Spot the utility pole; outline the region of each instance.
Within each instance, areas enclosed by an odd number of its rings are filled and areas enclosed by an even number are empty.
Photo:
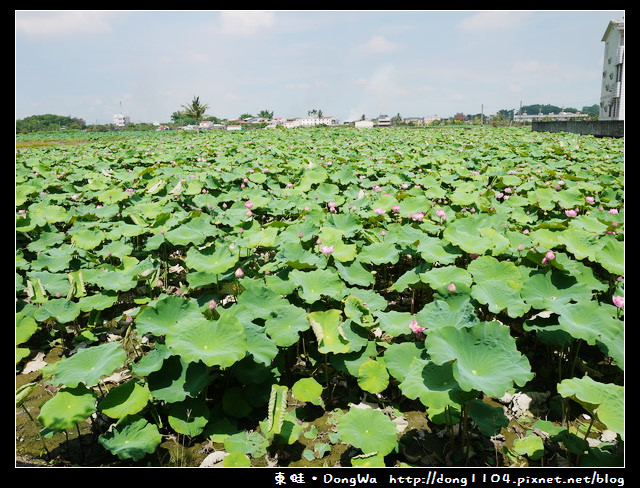
[[[484,120],[483,111],[483,104],[481,104],[481,124],[480,124],[482,127],[483,123],[483,118]]]

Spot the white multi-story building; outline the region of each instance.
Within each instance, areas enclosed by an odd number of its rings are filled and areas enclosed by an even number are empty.
[[[121,114],[114,114],[113,117],[113,122],[116,127],[125,127],[130,120],[128,116],[124,116],[126,115],[119,113]]]
[[[602,84],[600,102],[600,112],[599,116],[600,120],[624,120],[624,18],[621,20],[610,21],[602,39],[605,43]]]
[[[316,116],[310,116],[306,117],[301,117],[296,119],[298,126],[305,127],[320,125],[338,125],[338,121],[335,117],[327,116],[318,117]]]

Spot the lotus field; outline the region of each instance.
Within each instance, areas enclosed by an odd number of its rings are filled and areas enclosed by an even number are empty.
[[[17,148],[16,162],[16,378],[38,352],[61,351],[59,360],[44,363],[37,379],[16,391],[19,406],[37,384],[52,392],[33,418],[44,444],[52,435],[92,424],[94,443],[112,459],[137,465],[156,463],[159,446],[168,440],[213,456],[221,466],[621,466],[624,452],[624,139],[534,132],[526,128],[340,129],[126,133]]]

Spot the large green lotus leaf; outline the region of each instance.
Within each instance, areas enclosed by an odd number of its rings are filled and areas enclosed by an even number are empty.
[[[81,383],[90,386],[96,385],[102,376],[107,376],[114,372],[118,367],[123,366],[126,358],[126,353],[119,342],[110,342],[101,345],[80,349],[73,355],[48,366],[43,370],[43,374],[50,377],[50,382],[57,385],[64,385],[72,388]]]
[[[157,301],[154,305],[146,306],[137,316],[135,321],[137,330],[143,335],[150,333],[156,336],[165,335],[178,324],[182,325],[198,320],[203,317],[195,300],[188,299],[176,296],[167,296]]]
[[[102,203],[107,204],[111,204],[119,202],[129,198],[129,194],[125,190],[118,188],[110,188],[107,190],[97,194],[96,196]]]
[[[238,297],[238,304],[244,306],[250,310],[253,318],[265,318],[269,317],[272,311],[288,303],[277,293],[263,284],[261,280],[253,280],[245,279],[243,282],[244,291]]]
[[[607,428],[619,434],[624,441],[624,387],[614,384],[607,384],[598,382],[587,376],[580,378],[574,378],[566,379],[558,384],[558,393],[565,398],[571,398],[580,404],[591,413],[596,415],[599,420],[607,426]]]
[[[354,287],[345,289],[345,295],[350,295],[359,298],[368,309],[373,313],[386,309],[388,306],[386,299],[382,295],[371,289],[365,289]]]
[[[509,424],[509,420],[505,415],[504,410],[502,406],[493,406],[481,400],[473,399],[469,405],[469,415],[476,424],[483,435],[490,436],[499,434],[502,428],[506,428]]]
[[[349,214],[343,214],[332,214],[329,219],[329,222],[346,237],[351,237],[357,233],[361,228],[361,224],[353,215]]]
[[[591,300],[592,292],[588,286],[580,282],[574,277],[566,273],[557,270],[545,271],[547,272],[532,271],[530,275],[524,282],[520,292],[521,296],[531,307],[541,310],[545,310],[558,303],[568,303],[572,301],[581,302],[585,302]]]
[[[357,259],[344,264],[337,260],[334,263],[340,277],[344,281],[352,285],[367,287],[375,283],[375,276]]]
[[[338,242],[334,245],[334,249],[331,254],[337,262],[350,262],[354,260],[358,253],[357,246],[354,244],[347,244],[343,242]]]
[[[22,312],[18,312],[16,315],[16,324],[15,341],[16,345],[22,344],[28,341],[33,334],[37,331],[39,327],[38,324],[34,318],[26,315]]]
[[[393,283],[389,289],[392,291],[396,291],[401,292],[405,290],[411,286],[416,284],[421,283],[421,275],[424,270],[427,269],[427,265],[424,263],[419,266],[408,270],[404,273]]]
[[[593,301],[574,304],[558,305],[551,310],[559,314],[558,325],[545,327],[544,330],[563,330],[569,333],[573,338],[585,340],[590,345],[598,345],[605,348],[604,352],[609,354],[623,369],[624,365],[623,351],[624,347],[624,322],[615,317],[615,307],[608,305],[603,305]]]
[[[211,218],[205,215],[201,215],[190,219],[178,226],[170,230],[164,234],[166,240],[175,245],[181,245],[186,246],[190,244],[197,246],[203,244],[207,238],[218,234],[217,228],[211,223]]]
[[[384,352],[383,355],[387,369],[392,376],[401,382],[406,378],[406,374],[414,358],[422,359],[426,359],[427,355],[423,342],[413,342],[391,343]]]
[[[285,263],[292,268],[297,269],[304,269],[315,268],[320,261],[320,256],[304,249],[300,243],[301,242],[288,242],[280,246],[280,252],[276,255],[276,259]]]
[[[192,398],[188,398],[181,402],[173,403],[169,406],[168,419],[169,424],[176,432],[190,437],[194,437],[202,433],[210,417],[210,410],[202,400]]]
[[[491,244],[491,251],[493,255],[499,255],[505,252],[509,247],[510,243],[506,236],[491,228],[487,227],[483,227],[479,229],[479,234],[482,238],[486,238]]]
[[[228,436],[224,441],[225,450],[231,454],[236,453],[243,453],[257,459],[265,455],[269,446],[269,442],[259,431],[255,430],[251,432],[243,431]]]
[[[378,321],[378,325],[383,332],[393,337],[397,337],[412,333],[409,327],[410,322],[415,319],[415,316],[408,312],[401,312],[393,310],[386,312],[377,311],[375,315]]]
[[[618,275],[624,275],[625,270],[624,261],[624,242],[608,236],[600,239],[606,243],[595,253],[595,260],[611,273]]]
[[[329,360],[332,366],[337,370],[343,372],[357,378],[360,366],[365,362],[377,356],[376,344],[372,341],[368,341],[356,347],[350,352],[342,354],[334,354],[330,356]]]
[[[127,243],[125,238],[121,238],[120,240],[115,240],[107,244],[102,246],[97,252],[98,255],[104,258],[108,258],[112,256],[120,258],[123,258],[132,254],[133,246]]]
[[[598,218],[590,214],[583,214],[572,219],[569,228],[575,227],[580,228],[589,232],[600,235],[605,233],[608,227],[605,223],[601,222]],[[569,208],[574,208],[572,207],[566,207]]]
[[[303,378],[297,381],[292,387],[291,392],[296,399],[303,402],[309,402],[318,405],[322,405],[323,403],[321,396],[323,389],[322,385],[313,378]]]
[[[96,412],[96,396],[84,385],[80,384],[70,388],[64,388],[58,391],[55,396],[41,406],[38,419],[45,428],[57,431],[61,431],[69,429],[81,422],[85,420],[91,415]]]
[[[49,204],[45,202],[38,202],[31,205],[28,210],[28,214],[31,220],[39,226],[43,226],[47,223],[67,222],[70,217],[69,212],[64,207],[56,205]]]
[[[242,239],[239,239],[237,243],[239,247],[247,248],[266,247],[268,248],[277,246],[278,227],[270,227],[262,228],[258,225],[254,225],[242,234]]]
[[[442,235],[447,241],[468,253],[478,254],[482,255],[494,246],[490,238],[480,235],[479,229],[483,226],[484,222],[476,218],[468,217],[463,217],[450,222],[445,228]]]
[[[499,313],[506,309],[509,316],[514,318],[523,316],[530,308],[530,305],[524,302],[520,294],[521,283],[519,281],[509,280],[505,281],[498,279],[490,279],[474,285],[471,290],[471,296],[480,303],[488,305],[489,310],[494,313]]]
[[[137,285],[137,280],[134,275],[123,271],[124,270],[116,270],[100,268],[85,269],[83,272],[87,283],[94,284],[105,290],[112,291],[118,291],[122,292],[130,290]]]
[[[435,267],[428,271],[420,274],[420,279],[431,286],[431,288],[445,296],[451,293],[448,288],[452,283],[455,285],[457,293],[469,293],[472,282],[472,275],[465,269],[450,265],[452,266]]]
[[[141,460],[148,454],[155,452],[156,448],[162,441],[162,436],[159,432],[157,426],[148,422],[146,419],[133,416],[121,420],[112,429],[98,437],[100,444],[106,449],[121,459],[131,459],[135,461]]]
[[[247,353],[247,338],[244,328],[236,318],[229,313],[223,313],[217,321],[209,321],[203,317],[199,320],[194,319],[184,326],[172,328],[166,335],[166,343],[169,348],[188,362],[194,362],[201,361],[208,366],[218,366],[222,368],[227,368],[244,357]]]
[[[32,241],[26,246],[28,250],[37,253],[41,252],[48,251],[56,247],[64,241],[65,237],[64,233],[55,231],[50,232],[41,232],[38,238]]]
[[[581,260],[588,257],[591,261],[596,261],[596,255],[604,245],[604,241],[600,240],[598,236],[590,232],[577,228],[569,228],[560,234],[560,240],[565,246],[567,251],[572,253],[577,259]]]
[[[451,392],[459,389],[458,383],[454,379],[451,362],[438,365],[429,360],[413,356],[408,366],[403,381],[398,385],[402,392],[407,398],[417,399],[427,408],[427,412],[431,420],[441,424],[444,420],[444,413],[447,408],[451,409],[455,412],[459,410],[459,406],[451,397]]]
[[[434,329],[451,326],[456,328],[471,327],[480,320],[475,313],[475,308],[468,296],[463,295],[459,295],[445,300],[437,299],[425,305],[421,311],[416,314],[415,318],[420,326],[426,327],[429,329]]]
[[[370,408],[362,408],[350,407],[349,411],[341,417],[338,422],[338,432],[342,441],[355,447],[362,450],[364,454],[376,452],[382,456],[386,455],[393,451],[397,445],[397,432],[396,427],[391,419],[379,410],[374,410]]]
[[[90,312],[93,310],[104,310],[114,305],[118,299],[118,295],[114,293],[105,292],[107,293],[98,293],[94,295],[81,297],[78,302],[79,305],[82,312]]]
[[[548,188],[539,188],[534,191],[527,192],[527,197],[533,205],[537,205],[540,209],[545,210],[552,210],[555,208],[557,196],[557,193],[552,190]]]
[[[531,232],[529,235],[531,237],[532,241],[543,247],[547,249],[553,249],[564,244],[562,237],[564,231],[553,230],[546,228],[540,228]]]
[[[189,363],[178,356],[171,356],[164,360],[161,368],[151,373],[147,376],[147,383],[152,396],[158,400],[170,403],[182,401],[188,397],[195,397],[206,387],[208,379],[208,368],[203,362],[193,362]]]
[[[435,237],[426,236],[422,238],[417,249],[425,261],[429,263],[433,263],[437,262],[444,265],[453,264],[458,257],[463,254],[460,249],[446,241],[446,240]]]
[[[279,347],[288,347],[296,343],[300,338],[300,333],[310,328],[310,324],[307,318],[307,312],[300,308],[290,304],[284,304],[270,312],[268,317],[265,321],[265,331],[276,343]]]
[[[201,252],[195,247],[191,247],[187,252],[185,263],[189,268],[198,271],[215,274],[224,273],[233,267],[238,262],[238,256],[237,252],[232,252],[227,246],[210,246]]]
[[[291,271],[288,278],[300,288],[300,297],[308,303],[313,303],[318,300],[324,295],[334,299],[341,300],[344,295],[344,284],[336,273],[325,269],[320,269],[307,272],[296,270]]]
[[[110,418],[118,419],[126,417],[128,415],[133,415],[141,411],[147,404],[150,398],[150,392],[147,386],[136,381],[130,380],[111,389],[103,399],[98,402],[98,409]]]
[[[571,209],[577,206],[581,206],[584,202],[584,196],[579,188],[574,186],[574,187],[567,188],[557,192],[555,198],[559,205],[563,208]]]
[[[149,374],[162,368],[164,360],[171,356],[171,352],[163,343],[156,343],[155,347],[140,358],[138,362],[131,365],[131,372],[140,377],[148,376]]]
[[[36,259],[33,263],[33,268],[39,268],[43,269],[45,268],[52,272],[57,272],[66,270],[69,268],[70,262],[73,257],[73,248],[65,246],[62,247],[49,249],[45,252],[39,253]]]
[[[507,261],[500,261],[491,256],[480,256],[469,264],[467,269],[471,274],[475,283],[481,283],[487,280],[510,280],[517,281],[522,278],[522,274],[519,268],[513,262]]]
[[[265,328],[252,322],[248,321],[244,323],[244,330],[246,335],[247,345],[247,353],[251,355],[257,363],[261,363],[268,366],[270,365],[278,353],[277,343],[266,334]]]
[[[395,264],[398,260],[400,255],[398,249],[393,244],[385,243],[373,243],[366,246],[363,246],[358,256],[359,261],[365,263],[378,264]]]
[[[129,238],[141,235],[145,232],[145,227],[141,225],[134,224],[130,224],[125,222],[119,222],[112,225],[111,229],[106,233],[106,237],[111,240],[115,240],[123,238]]]
[[[357,382],[361,389],[374,394],[379,393],[386,389],[389,383],[389,375],[385,363],[383,359],[370,359],[361,365],[358,371]]]
[[[348,353],[351,349],[348,339],[346,337],[343,329],[342,312],[336,309],[308,313],[307,318],[318,341],[318,351],[323,354],[336,353]]]
[[[472,327],[459,329],[452,327],[439,328],[429,332],[425,341],[425,346],[435,364],[442,364],[453,360],[453,375],[463,391],[479,390],[490,396],[501,397],[507,389],[511,388],[514,382],[521,387],[533,378],[529,363],[526,357],[520,354],[508,327],[492,320],[492,322],[479,322]]]

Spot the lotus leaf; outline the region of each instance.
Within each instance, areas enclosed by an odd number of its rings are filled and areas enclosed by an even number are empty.
[[[175,296],[165,296],[157,301],[156,303],[143,309],[136,317],[136,327],[140,334],[153,334],[157,336],[161,336],[166,334],[179,324],[180,327],[193,321],[197,321],[203,317],[195,301]]]
[[[164,360],[161,368],[150,373],[147,377],[147,384],[152,395],[156,399],[170,403],[182,401],[188,397],[195,397],[206,387],[208,376],[207,366],[201,362],[187,362],[178,356],[171,356]]]
[[[361,389],[370,393],[379,393],[386,389],[389,383],[389,377],[384,360],[382,359],[372,359],[365,362],[359,367],[357,381]]]
[[[525,455],[532,460],[539,460],[544,454],[544,444],[542,438],[534,434],[529,434],[522,438],[516,438],[513,443],[513,449],[516,454]]]
[[[444,327],[430,331],[426,338],[425,345],[433,362],[440,365],[452,360],[453,375],[463,391],[479,390],[490,396],[500,397],[515,383],[521,387],[533,378],[528,360],[518,352],[509,328],[497,322],[480,322],[469,328]]]
[[[258,431],[248,432],[243,431],[229,436],[224,440],[225,450],[231,454],[235,452],[244,453],[254,458],[258,458],[266,454],[269,443],[267,439]]]
[[[558,393],[566,398],[570,398],[581,404],[588,411],[595,416],[611,430],[618,433],[624,441],[624,387],[620,385],[600,383],[587,376],[580,378],[574,378],[566,379],[558,384]]]
[[[194,437],[202,433],[210,417],[210,413],[209,409],[202,400],[192,398],[188,398],[181,402],[173,403],[169,406],[168,417],[168,422],[173,429],[180,434]]]
[[[459,295],[454,298],[450,297],[445,300],[437,299],[432,302],[425,305],[421,311],[417,313],[415,317],[419,324],[430,329],[435,329],[450,326],[457,328],[471,327],[480,320],[475,313],[475,309],[468,296],[464,295]]]
[[[399,251],[394,245],[386,243],[373,243],[363,247],[358,255],[358,259],[363,263],[370,263],[375,265],[386,264],[395,264],[399,258]]]
[[[265,331],[275,342],[279,347],[287,347],[297,342],[300,338],[300,332],[307,330],[310,326],[306,311],[300,308],[290,304],[284,304],[270,311],[269,317],[265,321]]]
[[[138,462],[148,454],[153,453],[162,441],[162,435],[160,434],[156,425],[150,423],[143,418],[132,416],[120,420],[113,429],[99,436],[98,440],[103,447],[121,459],[131,459]]]
[[[375,281],[375,276],[361,263],[359,259],[355,259],[352,261],[343,263],[338,260],[334,263],[340,277],[345,282],[353,285],[366,287],[372,285]]]
[[[276,342],[267,335],[264,327],[255,324],[255,323],[246,321],[248,322],[244,322],[244,331],[246,336],[247,346],[247,353],[253,356],[256,362],[270,365],[277,355],[278,353],[278,348]]]
[[[322,405],[323,403],[321,396],[323,388],[321,384],[317,382],[314,378],[310,377],[311,378],[303,378],[297,381],[292,387],[291,392],[296,399],[303,402],[309,402],[318,405]]]
[[[342,311],[335,309],[312,312],[307,315],[307,318],[310,323],[318,342],[318,351],[323,354],[332,353],[345,353],[351,350],[349,342],[345,335],[343,328]]]
[[[321,269],[307,272],[296,270],[291,271],[289,275],[291,281],[300,287],[300,297],[308,303],[313,303],[320,299],[324,295],[334,299],[341,300],[344,295],[344,284],[336,274],[328,270]]]
[[[375,453],[381,456],[385,456],[395,449],[397,445],[397,434],[396,427],[390,418],[380,411],[369,408],[360,408],[350,407],[349,411],[341,417],[338,422],[338,431],[341,437],[342,441],[351,445],[356,448],[361,449],[364,454]]]
[[[459,411],[459,406],[456,401],[452,399],[451,393],[459,388],[458,384],[454,378],[451,362],[438,365],[429,360],[414,356],[409,363],[403,379],[399,386],[402,392],[407,398],[419,400],[427,408],[427,412],[432,422],[443,423],[447,421],[445,414],[451,415]]]
[[[73,388],[82,383],[88,386],[96,385],[103,376],[107,376],[123,365],[126,355],[119,342],[111,342],[96,346],[80,349],[73,355],[46,367],[43,373],[54,384]]]
[[[456,287],[455,291],[459,293],[469,293],[472,282],[472,276],[467,270],[451,265],[452,266],[435,267],[428,271],[420,274],[420,280],[430,285],[432,289],[445,296],[451,293],[448,288],[453,283]]]
[[[150,398],[150,393],[147,385],[132,380],[117,386],[109,391],[105,397],[98,402],[98,410],[111,418],[120,419],[129,415],[133,415],[141,411],[147,404]]]
[[[232,365],[244,357],[247,352],[247,337],[244,328],[236,318],[230,314],[224,314],[216,321],[210,321],[204,318],[194,319],[179,327],[175,327],[168,331],[166,337],[166,344],[174,353],[180,356],[187,362],[194,362],[201,361],[208,366],[218,366],[224,369]]]
[[[73,427],[80,422],[84,421],[91,415],[96,412],[96,397],[87,387],[82,384],[76,386],[62,389],[57,392],[55,396],[42,405],[38,419],[42,424],[46,428],[57,431],[62,431]]]
[[[478,426],[483,435],[492,436],[500,433],[501,428],[506,428],[509,424],[509,420],[505,415],[503,407],[501,405],[493,406],[481,400],[473,399],[469,405],[469,415]]]

